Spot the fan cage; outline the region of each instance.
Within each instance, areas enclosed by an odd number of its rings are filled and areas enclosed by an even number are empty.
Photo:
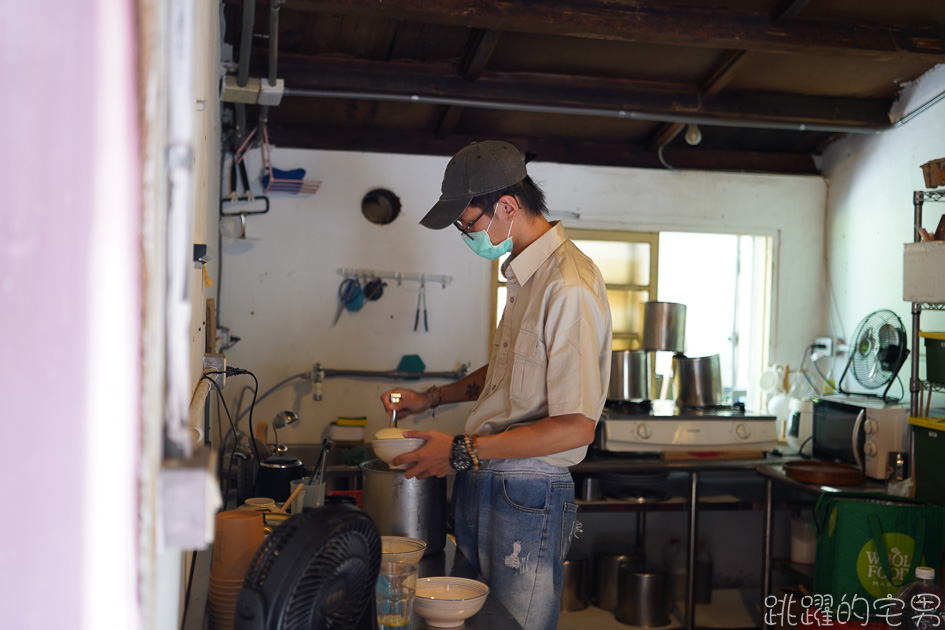
[[[851,358],[854,377],[862,386],[872,389],[882,387],[891,381],[897,374],[905,348],[905,330],[900,318],[892,311],[885,310],[875,312],[866,317],[857,328],[853,340],[855,345],[852,349]]]
[[[266,607],[266,627],[282,630],[308,630],[315,627],[327,630],[352,628],[371,604],[381,557],[380,537],[372,521],[364,513],[349,506],[331,506],[306,511],[290,518],[274,529],[255,554],[245,577],[243,588],[259,593]]]

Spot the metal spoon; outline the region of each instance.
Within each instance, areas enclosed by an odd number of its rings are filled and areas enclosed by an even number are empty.
[[[389,401],[392,403],[399,403],[401,399],[401,393],[394,392],[389,395]],[[393,408],[392,412],[391,421],[390,427],[397,428],[397,410]]]

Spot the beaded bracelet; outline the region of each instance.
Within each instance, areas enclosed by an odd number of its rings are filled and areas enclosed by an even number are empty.
[[[430,409],[434,409],[440,405],[442,400],[442,393],[439,387],[435,385],[433,385],[425,391],[431,395],[431,400]]]
[[[471,457],[473,462],[473,468],[477,470],[480,468],[480,461],[477,448],[477,437],[474,435],[464,434],[464,440],[465,446],[467,451]]]

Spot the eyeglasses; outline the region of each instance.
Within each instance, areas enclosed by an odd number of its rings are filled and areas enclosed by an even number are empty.
[[[484,210],[480,210],[480,213],[477,218],[470,222],[464,227],[462,221],[460,220],[455,221],[453,224],[461,233],[463,237],[471,239],[472,238],[469,234],[469,231],[485,214]]]

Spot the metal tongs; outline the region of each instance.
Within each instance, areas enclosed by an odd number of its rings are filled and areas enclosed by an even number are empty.
[[[389,395],[389,401],[392,403],[399,403],[401,399],[402,394],[398,392],[394,392]],[[397,428],[397,409],[393,409],[391,416],[391,422],[390,427]]]
[[[333,446],[332,439],[324,438],[321,445],[321,450],[307,485],[314,485],[325,482],[325,478],[326,474],[328,455]]]

